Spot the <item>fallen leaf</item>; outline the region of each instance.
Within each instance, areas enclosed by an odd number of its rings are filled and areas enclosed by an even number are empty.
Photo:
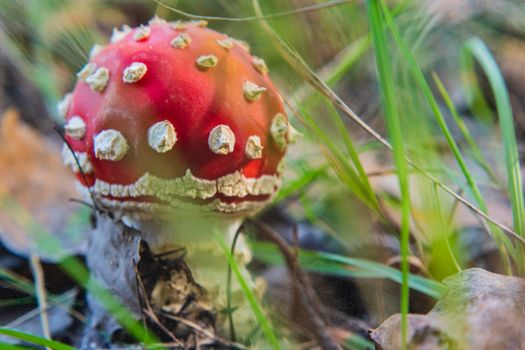
[[[78,252],[81,247],[83,232],[86,226],[85,219],[86,209],[67,202],[71,198],[78,197],[74,184],[74,177],[61,162],[59,145],[20,121],[18,113],[14,110],[7,110],[0,120],[0,238],[4,244],[17,253],[25,255],[35,248],[44,259],[53,260],[59,257],[53,246],[58,245],[66,251]],[[52,235],[51,239],[45,235]]]

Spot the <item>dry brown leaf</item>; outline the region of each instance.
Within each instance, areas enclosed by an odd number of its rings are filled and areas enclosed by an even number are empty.
[[[69,198],[79,197],[75,190],[73,175],[62,165],[59,146],[22,122],[16,110],[7,110],[0,120],[0,237],[3,242],[16,252],[24,254],[34,248],[39,248],[32,237],[28,225],[34,224],[57,237],[69,235],[67,222],[79,207],[68,203]],[[52,258],[53,253],[42,252],[45,257]]]

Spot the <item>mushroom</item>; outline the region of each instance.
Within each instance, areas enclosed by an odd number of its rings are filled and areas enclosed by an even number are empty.
[[[257,212],[272,200],[281,184],[280,164],[286,151],[290,129],[281,97],[267,74],[268,70],[263,60],[252,56],[241,42],[205,27],[202,22],[172,23],[156,20],[145,26],[115,32],[111,43],[104,47],[97,46],[71,94],[60,108],[65,115],[67,128],[66,139],[76,155],[88,164],[89,173],[82,174],[69,155],[65,157],[76,173],[81,190],[96,199],[98,205],[126,224],[141,231],[144,239],[155,253],[162,253],[177,247],[186,248],[186,261],[195,279],[208,293],[217,310],[226,307],[226,284],[227,264],[224,254],[213,238],[216,229],[223,233],[230,244],[243,219]],[[236,258],[242,269],[251,260],[251,252],[241,237],[237,244]]]

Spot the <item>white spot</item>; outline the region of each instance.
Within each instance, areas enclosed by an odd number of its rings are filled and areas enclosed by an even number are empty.
[[[262,74],[266,74],[270,71],[269,70],[265,62],[262,58],[256,57],[254,56],[252,59],[252,64],[257,71]]]
[[[123,81],[126,83],[134,83],[138,81],[143,78],[147,71],[147,67],[144,63],[140,62],[133,62],[131,65],[126,68],[125,69],[123,75]]]
[[[163,120],[165,121],[158,122],[151,126],[148,130],[148,143],[151,148],[160,153],[164,153],[170,151],[173,147],[177,141],[177,137],[175,129],[173,125],[167,120]]]
[[[235,143],[235,136],[232,130],[226,125],[219,125],[214,128],[210,132],[208,140],[208,144],[210,149],[213,153],[222,155],[226,155],[233,152]]]
[[[81,139],[85,136],[86,132],[86,125],[83,119],[79,116],[72,116],[64,127],[66,134],[71,137],[77,139]]]
[[[131,27],[127,25],[124,25],[123,24],[122,29],[113,28],[112,37],[111,35],[110,42],[112,43],[116,43],[120,41],[126,37],[132,30],[132,28]]]
[[[87,78],[91,75],[96,71],[97,67],[95,63],[89,62],[91,63],[87,63],[77,74],[77,76],[80,80],[85,82]]]
[[[128,150],[128,144],[126,140],[122,134],[118,131],[113,129],[104,130],[94,137],[94,149],[95,155],[98,159],[105,160],[119,161],[124,157]]]
[[[250,81],[245,81],[243,85],[243,90],[245,98],[249,101],[258,101],[260,98],[261,94],[267,90],[265,87],[261,87],[254,83]]]
[[[218,64],[218,60],[219,61],[217,57],[213,55],[203,55],[199,57],[198,57],[196,61],[197,65],[202,68],[210,68],[214,67]]]
[[[109,81],[109,78],[110,74],[108,69],[104,67],[99,67],[94,73],[87,77],[85,81],[90,87],[93,91],[99,92],[103,92],[107,85]]]
[[[93,171],[93,167],[87,155],[87,153],[83,152],[74,152],[74,155],[65,143],[62,148],[61,154],[63,163],[65,166],[69,166],[73,172],[77,173],[81,169],[84,174],[91,174]],[[78,165],[75,158],[75,156],[78,161]]]
[[[89,59],[92,59],[100,53],[105,47],[104,45],[96,44],[94,44],[89,53]]]
[[[208,24],[208,22],[203,20],[185,21],[178,20],[178,21],[171,22],[171,25],[173,29],[178,30],[183,30],[194,27],[206,27]]]
[[[258,159],[262,158],[262,154],[263,146],[261,145],[261,141],[259,137],[255,135],[253,135],[248,137],[247,142],[245,148],[245,153],[248,159]]]
[[[218,39],[217,42],[219,46],[228,50],[232,48],[234,45],[234,40],[228,37],[223,39]]]
[[[57,109],[59,116],[65,119],[70,108],[73,96],[72,93],[66,93],[63,98],[57,105]]]
[[[236,43],[244,49],[245,51],[250,52],[250,46],[247,42],[243,40],[233,39],[235,43]]]
[[[278,144],[282,151],[286,147],[287,143],[287,138],[289,131],[289,125],[285,115],[281,113],[277,113],[273,118],[271,123],[270,132],[274,141]]]
[[[283,157],[280,162],[279,162],[277,166],[277,170],[278,174],[282,174],[284,170],[285,164],[285,160]]]
[[[288,141],[291,145],[292,144],[296,143],[298,139],[303,137],[304,135],[300,132],[295,129],[290,123],[288,126],[289,127],[288,136]]]
[[[133,36],[133,40],[139,42],[137,41],[142,41],[148,39],[151,33],[151,28],[147,26],[142,25],[136,29],[134,34]]]
[[[156,15],[154,17],[149,20],[148,24],[151,25],[159,25],[166,24],[167,22],[167,21],[163,19]]]
[[[171,45],[175,47],[175,48],[182,49],[190,45],[191,43],[191,39],[189,35],[185,33],[182,33],[178,35],[171,41]]]
[[[73,154],[67,145],[64,142],[61,152],[61,154],[63,165],[68,166],[72,166],[72,161],[71,163],[72,159],[74,164],[74,159]]]

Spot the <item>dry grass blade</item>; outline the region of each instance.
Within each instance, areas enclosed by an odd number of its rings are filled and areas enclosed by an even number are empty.
[[[282,39],[269,25],[265,20],[259,22],[279,53],[296,72],[335,105],[341,112],[352,120],[367,133],[378,141],[389,150],[392,150],[392,145],[384,138],[367,124],[323,81],[319,78],[316,74],[300,56],[297,52],[287,45]],[[407,159],[408,164],[418,172],[485,220],[502,229],[505,233],[514,238],[525,245],[525,239],[519,235],[513,230],[507,226],[497,221],[482,211],[475,205],[463,197],[459,195],[433,175],[415,163],[411,159]],[[262,18],[262,12],[258,0],[252,0],[253,7],[258,15]]]
[[[40,313],[40,318],[42,329],[42,333],[45,338],[51,340],[51,335],[48,318],[47,311],[47,300],[45,286],[44,272],[39,257],[36,253],[32,253],[30,257],[30,261],[31,267],[35,282],[35,286],[36,294],[38,302],[38,309]]]
[[[335,0],[327,1],[317,4],[310,5],[287,11],[261,16],[233,17],[202,16],[189,13],[165,4],[159,0],[154,0],[158,5],[189,19],[198,20],[220,21],[241,22],[246,21],[263,20],[284,17],[292,15],[306,13],[337,6],[352,2],[354,0]]]

